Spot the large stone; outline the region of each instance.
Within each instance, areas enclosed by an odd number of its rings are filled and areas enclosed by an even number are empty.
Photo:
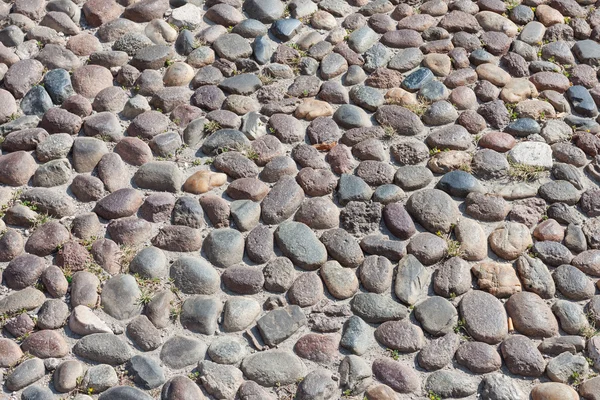
[[[446,234],[456,222],[459,216],[458,208],[450,196],[440,190],[432,189],[426,189],[417,192],[410,196],[406,204],[407,209],[413,218],[428,230],[434,233],[440,231]]]
[[[274,385],[285,385],[293,383],[304,376],[304,366],[301,360],[297,356],[290,352],[285,350],[267,350],[269,351],[259,352],[248,356],[242,361],[241,368],[246,377],[258,383],[263,386],[270,387]]]
[[[508,326],[506,312],[502,303],[496,298],[490,294],[479,290],[475,290],[466,294],[462,299],[459,305],[460,315],[464,321],[464,325],[467,331],[474,339],[491,344],[495,344],[501,342],[508,333]]]
[[[119,365],[124,363],[130,359],[133,355],[132,349],[121,339],[117,336],[110,333],[96,333],[84,337],[77,342],[73,348],[73,352],[83,358],[95,362],[113,365]]]
[[[313,231],[304,224],[290,221],[282,223],[275,232],[275,237],[278,246],[285,255],[292,260],[295,264],[304,269],[311,270],[316,269],[326,261],[327,257],[327,251],[325,247],[316,237]]]

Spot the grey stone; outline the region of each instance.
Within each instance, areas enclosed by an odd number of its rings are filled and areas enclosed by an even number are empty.
[[[407,308],[396,302],[389,296],[372,293],[359,293],[351,300],[351,305],[353,313],[368,322],[377,323],[405,318],[408,314]]]
[[[83,358],[95,362],[113,365],[119,365],[128,361],[133,355],[132,349],[122,340],[118,336],[108,333],[95,333],[84,337],[77,342],[73,348],[73,352]]]
[[[203,358],[206,352],[206,345],[198,339],[180,335],[175,335],[167,340],[161,349],[160,358],[169,368],[176,369],[182,369],[187,366],[194,365]]]
[[[284,307],[271,311],[257,321],[257,325],[263,339],[268,346],[275,346],[291,336],[299,329],[306,324],[306,319],[301,308],[295,305]]]
[[[408,255],[399,262],[398,271],[396,277],[394,291],[397,297],[402,301],[410,305],[414,304],[425,294],[425,290],[429,285],[431,274],[424,268],[423,264],[412,255]]]
[[[172,264],[169,277],[173,278],[175,286],[187,294],[201,294],[208,295],[216,293],[220,286],[220,278],[216,270],[209,263],[198,257],[184,256],[178,259]]]
[[[297,265],[303,269],[312,270],[317,268],[325,262],[327,258],[327,251],[325,247],[316,237],[312,231],[304,224],[297,222],[284,222],[279,226],[275,232],[275,237],[278,246],[284,254]]]

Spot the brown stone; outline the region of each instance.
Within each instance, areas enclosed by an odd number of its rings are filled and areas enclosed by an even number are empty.
[[[206,170],[202,170],[196,172],[186,180],[183,186],[183,190],[190,193],[199,194],[205,193],[214,188],[223,185],[227,180],[227,175],[222,173],[216,173]]]
[[[85,2],[82,9],[87,23],[92,27],[98,27],[106,23],[118,18],[123,11],[124,8],[112,0],[90,0]]]
[[[295,345],[294,350],[298,356],[315,362],[324,363],[332,362],[335,358],[339,343],[339,338],[335,335],[327,335],[323,334],[309,333],[298,340]]]
[[[478,279],[478,284],[480,289],[484,290],[497,297],[509,297],[513,294],[521,291],[521,284],[518,278],[515,270],[511,264],[502,264],[491,262],[485,262],[473,266],[471,270]]]

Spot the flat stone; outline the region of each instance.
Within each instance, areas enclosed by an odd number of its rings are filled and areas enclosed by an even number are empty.
[[[129,360],[133,353],[130,347],[118,337],[109,333],[97,333],[86,336],[79,340],[73,348],[74,353],[85,359],[96,362],[114,365],[119,365],[124,363]]]
[[[286,350],[270,350],[257,353],[248,356],[242,361],[241,368],[244,373],[247,377],[263,386],[269,387],[274,385],[278,382],[283,385],[285,385],[296,382],[296,380],[304,375],[304,366],[298,357]]]

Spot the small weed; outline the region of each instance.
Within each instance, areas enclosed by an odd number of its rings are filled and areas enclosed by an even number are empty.
[[[17,342],[22,342],[26,340],[30,335],[29,331],[28,333],[26,333],[22,335],[17,338],[16,339]]]
[[[153,294],[150,290],[144,289],[140,291],[142,292],[141,293],[137,300],[137,304],[144,306],[148,304],[152,301],[153,295]]]
[[[350,35],[353,31],[354,30],[345,29],[346,33],[343,40],[346,41],[348,40]]]
[[[93,274],[102,282],[108,279],[109,275],[108,274],[101,266],[96,263],[92,261],[88,261],[85,265],[85,270]]]
[[[398,360],[400,356],[400,354],[398,350],[393,350],[389,348],[386,349],[386,350],[391,358],[395,360]]]
[[[300,18],[298,18],[302,24],[307,25],[308,25],[314,13]]]
[[[456,334],[459,334],[468,339],[470,336],[466,328],[466,321],[463,319],[459,319],[453,329]]]
[[[156,108],[156,111],[160,113],[163,113],[163,110],[160,108]]]
[[[179,156],[185,150],[190,147],[186,144],[182,144],[179,148],[176,149],[175,154]]]
[[[203,165],[203,161],[201,159],[197,158],[192,162],[193,167],[194,166],[198,166]]]
[[[259,74],[261,75],[258,75],[259,79],[264,87],[271,84],[276,81],[275,80],[274,78],[268,75],[263,74]]]
[[[593,326],[589,326],[581,329],[579,333],[582,336],[588,339],[589,339],[597,335],[598,333],[598,331]]]
[[[309,92],[308,89],[305,89],[302,93],[303,97],[307,97],[309,96]]]
[[[576,387],[579,386],[582,382],[582,378],[578,372],[574,370],[569,378],[570,383],[571,381],[571,385]]]
[[[289,43],[288,46],[289,47],[295,50],[299,53],[301,57],[306,57],[307,53],[303,50],[301,49],[297,43]]]
[[[63,271],[65,278],[70,285],[72,282],[72,277],[73,273],[71,269],[69,268],[65,268]]]
[[[221,125],[216,121],[208,121],[204,126],[204,131],[203,131],[205,135],[210,135],[215,132],[221,129]]]
[[[351,396],[352,392],[352,390],[351,389],[347,389],[342,392],[342,393],[344,397],[348,397]]]
[[[290,16],[290,11],[288,6],[287,5],[284,9],[283,18],[289,18]]]
[[[442,397],[431,390],[428,393],[428,399],[431,400],[442,400]]]
[[[204,165],[212,165],[214,163],[214,159],[213,158],[209,158],[204,161]]]
[[[546,120],[546,115],[545,111],[541,111],[539,117],[540,120],[542,121]]]
[[[458,169],[468,173],[471,173],[472,169],[470,164],[466,163],[464,163],[460,165]]]
[[[227,32],[230,33],[231,33],[234,27],[232,26],[228,26],[227,28]]]
[[[52,220],[52,218],[46,213],[41,213],[37,215],[35,220],[33,226],[34,229],[39,226],[44,224]]]
[[[515,109],[517,105],[516,103],[506,103],[505,106],[509,114],[510,120],[513,121],[517,119],[518,118],[518,114],[515,110]]]
[[[195,371],[188,374],[188,378],[194,381],[198,380],[200,373],[197,371]]]
[[[246,157],[250,159],[250,160],[257,161],[259,158],[259,154],[253,149],[251,148],[246,151]]]
[[[534,181],[540,178],[545,171],[544,167],[538,166],[528,165],[519,163],[509,162],[510,166],[508,173],[510,177],[514,180],[527,182],[528,181]]]
[[[448,257],[459,257],[462,255],[462,251],[460,250],[460,246],[461,246],[460,242],[455,240],[450,239],[446,239],[447,245],[448,245],[448,249],[447,253]]]
[[[26,207],[33,211],[37,211],[38,209],[38,208],[35,204],[30,201],[22,201],[21,204]]]
[[[134,257],[136,253],[136,249],[134,247],[126,245],[122,245],[121,248],[121,258],[120,256],[121,271],[124,272],[128,271],[130,262]]]
[[[439,148],[435,147],[429,150],[429,155],[432,156],[433,156],[441,152],[441,150]]]
[[[511,11],[511,10],[521,4],[519,0],[510,0],[506,2],[506,7],[507,11]]]
[[[171,59],[167,59],[165,62],[165,67],[169,67],[175,63],[175,61]]]
[[[172,293],[179,297],[180,292],[178,287],[176,286],[174,278],[169,278],[167,282],[167,283],[170,287]]]
[[[460,257],[463,255],[461,249],[460,251],[461,244],[460,242],[451,238],[451,233],[445,234],[440,231],[436,231],[436,235],[441,238],[445,241],[447,246],[447,250],[446,257],[450,258],[455,257]]]
[[[589,357],[585,357],[587,363],[590,368],[594,366],[594,361]]]
[[[404,109],[405,108],[409,110],[415,114],[420,117],[423,116],[427,109],[429,105],[429,103],[425,101],[421,101],[416,104],[410,104],[404,105]]]
[[[12,121],[13,121],[19,118],[19,114],[18,113],[14,113],[10,115],[9,120]]]
[[[137,273],[136,273],[132,275],[136,280],[137,283],[140,288],[145,289],[151,291],[155,291],[159,289],[161,283],[160,278],[146,278],[142,277]]]
[[[170,311],[170,318],[172,321],[176,321],[179,317],[181,315],[182,309],[181,311],[181,306],[174,306],[176,307],[172,307]]]
[[[385,125],[384,127],[383,125],[384,133],[384,138],[385,140],[389,140],[395,137],[396,137],[397,133],[395,129],[391,126],[389,125]]]
[[[457,296],[455,292],[451,292],[450,295],[450,299],[452,300],[456,299],[456,295]]]
[[[590,311],[586,312],[586,317],[589,323],[589,326],[585,327],[580,330],[580,335],[585,337],[589,339],[595,336],[599,333],[597,329],[596,328],[595,315]]]

